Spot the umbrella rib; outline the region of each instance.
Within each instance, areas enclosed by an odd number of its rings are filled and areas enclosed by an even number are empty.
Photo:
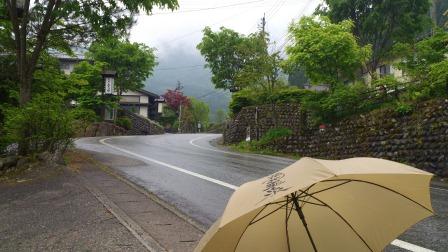
[[[344,182],[337,185],[332,186],[321,190],[316,191],[312,193],[308,193],[310,194],[299,197],[299,199],[302,198],[309,196],[308,195],[312,195],[322,192],[338,187],[348,183],[352,181],[350,180],[346,180],[348,181],[344,181]],[[325,181],[321,181],[324,182],[331,181],[329,180],[323,180]],[[299,196],[301,195],[303,194],[299,194]]]
[[[321,182],[330,181],[350,181],[364,183],[370,184],[387,190],[399,195],[408,200],[418,205],[428,211],[432,213],[434,212],[416,201],[390,188],[383,186],[379,184],[368,181],[363,180],[351,179],[333,179],[331,180],[325,180]]]
[[[288,202],[284,204],[272,211],[262,217],[255,221],[254,222],[255,217],[249,224],[250,225],[254,224],[265,218],[274,213],[288,204]]]
[[[368,248],[369,250],[373,252],[373,250],[372,249],[364,239],[354,228],[340,213],[335,210],[329,205],[323,201],[319,199],[312,195],[310,195],[310,197],[318,201],[331,210],[341,219],[346,223],[346,225],[350,227],[350,228],[358,237]]]
[[[251,220],[248,225],[247,225],[242,233],[239,238],[235,246],[234,250],[235,252],[244,234],[248,228],[251,224],[250,223],[256,218],[257,218],[260,213],[264,211],[264,209],[269,205],[265,205]]]

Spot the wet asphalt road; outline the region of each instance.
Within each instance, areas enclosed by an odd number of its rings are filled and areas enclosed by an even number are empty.
[[[96,158],[112,167],[135,183],[145,188],[199,222],[206,226],[210,226],[222,213],[229,197],[233,194],[233,189],[196,177],[201,175],[238,186],[244,183],[270,174],[291,164],[294,160],[283,158],[227,152],[212,146],[209,142],[221,135],[209,134],[191,134],[173,135],[168,134],[152,136],[134,136],[116,137],[103,140],[105,144],[100,143],[101,138],[84,138],[76,140],[76,146],[81,149],[94,151]],[[434,187],[431,191],[433,205],[436,215],[419,223],[402,235],[399,239],[419,246],[437,251],[448,251],[448,190]],[[389,246],[386,251],[405,251],[407,250],[393,246]],[[127,153],[117,149],[127,150]],[[182,168],[181,172],[175,168]]]

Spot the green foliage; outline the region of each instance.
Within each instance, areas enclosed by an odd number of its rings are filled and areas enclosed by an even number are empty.
[[[210,109],[208,104],[193,97],[189,97],[189,98],[191,102],[191,106],[187,109],[191,110],[193,122],[196,126],[201,122],[202,130],[206,129],[209,123],[209,117]]]
[[[400,43],[395,45],[393,53],[396,57],[402,58],[402,61],[397,64],[398,68],[404,71],[411,80],[419,82],[427,79],[429,71],[431,65],[445,60],[448,53],[448,32],[440,30],[436,30],[435,34],[432,36],[413,44]]]
[[[234,91],[253,86],[259,86],[265,89],[273,89],[277,82],[280,69],[280,57],[279,52],[269,53],[268,48],[269,39],[267,33],[261,31],[245,36],[234,31],[223,27],[217,32],[213,32],[209,27],[205,27],[202,41],[196,47],[204,57],[212,73],[212,81],[216,88],[227,89]]]
[[[260,96],[258,98],[260,102],[266,103],[269,101],[273,101],[276,103],[300,103],[305,97],[310,95],[313,91],[302,89],[295,87],[283,87],[278,89],[271,93],[264,93]]]
[[[0,58],[0,69],[2,69],[0,72],[0,127],[4,120],[4,111],[6,107],[13,106],[18,106],[18,93],[19,89],[17,83],[18,81],[17,76],[15,73],[16,69],[16,65],[14,63],[14,56],[6,56],[1,55]]]
[[[410,114],[413,110],[413,106],[410,104],[403,102],[397,102],[395,105],[395,112],[399,114],[400,115],[405,115]]]
[[[70,84],[67,94],[67,99],[76,101],[77,106],[88,109],[97,110],[104,106],[112,107],[116,107],[118,102],[117,97],[109,96],[103,94],[104,90],[104,86],[101,73],[106,63],[99,62],[95,62],[92,64],[86,61],[82,61],[76,65],[72,73],[68,77],[68,81]]]
[[[242,51],[242,45],[246,39],[245,39],[244,35],[238,33],[233,30],[221,27],[219,32],[213,32],[210,27],[206,27],[203,31],[203,37],[201,42],[197,46],[197,48],[206,60],[207,66],[212,71],[212,82],[217,89],[230,89],[235,87],[237,83],[235,83],[237,75],[241,70],[244,64],[245,56]]]
[[[74,122],[75,132],[81,135],[84,135],[89,125],[99,120],[99,118],[95,112],[94,110],[89,109],[78,106],[78,107],[71,109],[70,112],[73,118]]]
[[[34,73],[33,79],[32,94],[47,93],[52,93],[61,97],[65,98],[69,88],[70,88],[71,84],[68,80],[66,75],[60,70],[60,64],[59,60],[45,52],[41,56],[39,62],[39,68]]]
[[[215,121],[214,119],[215,124],[222,124],[226,121],[227,117],[227,115],[225,111],[221,109],[218,109],[216,112],[215,117]]]
[[[335,88],[333,92],[328,93],[315,103],[316,102],[309,99],[305,103],[304,107],[309,109],[317,122],[320,121],[326,123],[330,123],[354,114],[358,114],[370,110],[373,105],[371,99],[365,99],[369,96],[365,95],[369,91],[364,84],[356,84],[348,86],[342,85]],[[311,101],[311,105],[307,103]]]
[[[257,152],[261,154],[275,154],[275,151],[271,150],[269,147],[270,144],[274,144],[276,141],[280,141],[286,137],[291,136],[293,133],[291,129],[287,128],[272,128],[265,133],[262,138],[257,141],[255,140],[247,142],[245,141],[239,143],[236,147],[237,150],[247,152]]]
[[[257,104],[256,100],[257,94],[254,93],[254,90],[250,89],[244,89],[240,91],[232,94],[232,98],[229,104],[229,108],[232,113],[235,114],[240,113],[241,109],[247,106],[251,106]]]
[[[156,64],[155,59],[154,50],[143,44],[137,43],[132,43],[128,41],[122,41],[116,38],[109,38],[106,40],[95,43],[89,48],[88,56],[94,60],[97,61],[106,63],[105,68],[113,70],[117,72],[117,75],[115,79],[115,88],[120,96],[124,92],[130,90],[134,91],[144,87],[144,82],[150,74],[151,75]]]
[[[329,19],[325,17],[320,17],[312,16],[310,17],[304,17],[298,22],[292,24],[289,28],[289,34],[294,40],[291,46],[287,47],[286,51],[288,55],[288,59],[285,64],[285,69],[296,69],[300,68],[305,70],[306,74],[314,84],[329,84],[332,88],[337,85],[349,80],[354,80],[356,71],[360,69],[369,57],[372,49],[368,46],[362,47],[358,46],[356,38],[351,32],[353,27],[353,23],[347,20],[341,22],[337,24],[331,23]]]
[[[159,121],[164,127],[168,129],[173,128],[177,129],[177,125],[176,127],[175,125],[178,119],[178,116],[176,112],[171,108],[167,106],[164,106],[162,115],[161,116],[159,119]]]
[[[372,74],[380,64],[389,58],[389,53],[395,43],[412,41],[430,26],[430,18],[428,14],[430,9],[430,1],[426,0],[417,0],[413,1],[405,0],[385,0],[381,1],[363,0],[325,0],[323,4],[318,12],[329,17],[332,22],[341,22],[345,20],[350,20],[354,23],[353,32],[354,35],[362,46],[368,45],[372,45],[372,56],[368,63],[368,68]]]
[[[280,140],[293,134],[292,130],[288,128],[273,128],[269,130],[259,139],[261,140],[257,141],[256,145],[261,146],[265,146],[274,142]]]
[[[62,99],[56,95],[49,93],[36,95],[25,107],[19,108],[12,108],[7,111],[4,130],[6,142],[11,143],[19,143],[27,149],[27,153],[37,153],[47,151],[53,153],[59,150],[64,151],[72,142],[71,138],[74,132],[73,123],[73,116],[66,108]]]
[[[304,71],[301,69],[293,69],[289,71],[288,80],[288,84],[291,86],[297,86],[303,88],[304,88],[305,84],[309,84],[309,80],[306,75],[305,71]]]
[[[116,123],[119,126],[127,130],[128,130],[132,127],[132,123],[130,119],[126,117],[119,117],[121,118],[117,118]]]

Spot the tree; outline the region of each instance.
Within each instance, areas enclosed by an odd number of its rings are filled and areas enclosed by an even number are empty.
[[[230,29],[221,27],[219,32],[214,32],[207,26],[203,31],[203,37],[201,42],[197,46],[197,48],[204,57],[207,62],[207,67],[212,71],[212,81],[216,88],[233,90],[239,88],[236,84],[236,78],[242,67],[244,66],[245,58],[241,49],[242,44],[245,42],[246,38],[242,35]]]
[[[356,39],[351,32],[353,26],[353,22],[347,20],[337,24],[331,23],[329,19],[325,17],[320,17],[313,16],[302,18],[299,22],[293,23],[289,28],[289,34],[293,39],[293,43],[285,49],[289,57],[285,64],[287,68],[292,69],[303,68],[313,84],[322,83],[329,84],[331,89],[338,85],[347,80],[354,80],[356,71],[360,69],[370,54],[370,46],[361,47],[358,45]]]
[[[106,63],[106,68],[114,70],[117,72],[117,76],[115,80],[115,87],[119,96],[124,92],[130,90],[134,91],[144,87],[144,82],[152,72],[156,64],[153,49],[139,43],[132,43],[126,40],[122,41],[116,38],[109,38],[101,42],[95,43],[89,48],[88,56],[95,61],[103,62]]]
[[[186,96],[179,90],[171,90],[169,88],[163,96],[165,99],[167,105],[177,113],[178,113],[182,105],[184,108],[189,106],[190,104],[190,99]]]
[[[20,92],[20,105],[25,105],[31,98],[32,81],[35,70],[42,51],[51,48],[71,53],[70,46],[75,45],[77,46],[88,43],[99,37],[115,35],[126,35],[129,27],[134,23],[133,15],[141,11],[150,13],[154,5],[173,9],[177,7],[177,0],[100,0],[96,1],[82,0],[65,1],[61,0],[35,0],[31,5],[31,0],[5,0],[9,22],[0,22],[1,35],[11,47],[7,48],[11,53],[15,53]],[[17,6],[22,2],[24,6]]]
[[[218,109],[216,112],[215,116],[215,120],[216,124],[220,124],[224,123],[227,117],[227,116],[224,110],[222,109]]]
[[[444,61],[448,52],[448,32],[441,30],[436,30],[432,36],[415,43],[410,44],[406,43],[399,43],[395,45],[393,51],[394,55],[403,59],[397,65],[399,69],[403,70],[407,75],[408,77],[417,82],[426,80],[430,69],[430,65]]]
[[[238,72],[236,80],[237,86],[244,87],[259,87],[265,90],[272,92],[279,82],[280,65],[281,59],[278,51],[269,54],[269,34],[265,32],[263,28],[260,31],[249,35],[240,46],[240,50],[245,60],[239,72]]]
[[[84,60],[76,65],[72,73],[68,76],[68,80],[71,84],[67,92],[67,99],[75,101],[80,108],[95,110],[97,111],[105,106],[110,107],[115,107],[118,100],[116,97],[102,94],[104,89],[103,80],[101,74],[106,64],[102,62],[96,61],[92,64]]]
[[[321,6],[318,12],[322,13],[330,18],[332,22],[341,22],[348,19],[352,21],[354,25],[353,34],[357,37],[361,46],[372,45],[372,54],[367,66],[367,70],[369,71],[373,78],[376,78],[376,70],[379,64],[388,59],[388,54],[393,46],[398,42],[410,42],[427,29],[430,22],[429,11],[431,1],[425,0],[416,0],[412,1],[406,0],[385,0],[381,1],[369,0],[324,0],[325,5]]]
[[[190,109],[192,113],[193,122],[196,128],[199,122],[203,128],[206,128],[208,126],[210,109],[208,104],[193,97],[189,97],[189,98],[191,102],[191,106],[188,108]]]

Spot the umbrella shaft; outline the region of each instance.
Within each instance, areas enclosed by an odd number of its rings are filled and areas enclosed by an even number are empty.
[[[300,218],[309,238],[313,248],[315,252],[317,252],[317,249],[314,242],[305,219],[305,217],[299,203],[298,197],[296,195],[292,194],[292,200],[295,206],[296,212],[298,213],[299,217]]]

